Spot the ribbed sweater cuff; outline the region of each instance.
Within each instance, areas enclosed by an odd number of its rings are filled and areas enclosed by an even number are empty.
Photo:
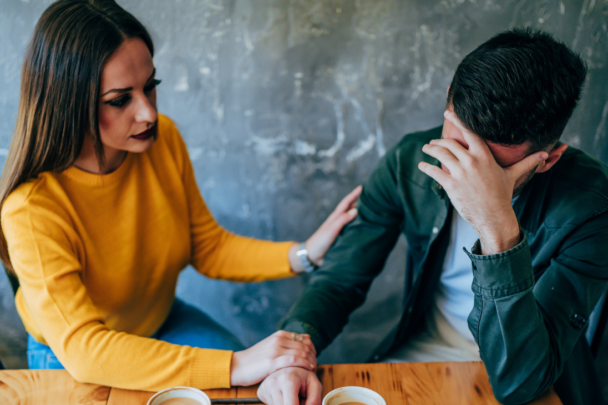
[[[280,278],[291,277],[296,274],[291,270],[291,265],[289,259],[289,252],[292,246],[298,242],[292,241],[286,241],[284,242],[277,242],[275,243],[277,250],[273,257],[281,258],[282,262],[279,268],[280,272],[272,278]]]
[[[195,349],[195,354],[190,364],[189,371],[189,386],[200,389],[207,389],[230,388],[230,370],[233,352],[231,351],[204,349]]]

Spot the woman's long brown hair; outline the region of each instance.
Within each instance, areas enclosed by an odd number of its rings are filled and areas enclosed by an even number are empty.
[[[103,168],[104,157],[98,124],[98,104],[101,76],[105,63],[127,38],[140,37],[146,44],[153,56],[153,45],[149,33],[138,20],[111,0],[59,0],[48,7],[38,22],[27,50],[22,72],[20,101],[16,125],[8,156],[0,180],[0,208],[4,203],[8,195],[20,185],[46,171],[60,172],[71,166],[80,154],[85,136],[91,136],[100,164]],[[4,231],[0,228],[0,258],[9,272],[14,273],[8,253]]]

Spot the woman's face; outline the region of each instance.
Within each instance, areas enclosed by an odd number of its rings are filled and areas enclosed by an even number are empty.
[[[156,137],[156,123],[157,119],[155,86],[160,82],[155,80],[155,70],[151,55],[145,43],[139,38],[132,38],[126,40],[107,62],[103,70],[101,79],[99,107],[99,129],[106,156],[109,160],[120,151],[139,153],[144,152],[151,147]]]

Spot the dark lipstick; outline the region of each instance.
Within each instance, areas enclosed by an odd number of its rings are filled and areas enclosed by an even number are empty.
[[[154,124],[154,125],[145,131],[139,134],[131,136],[132,138],[140,140],[146,140],[153,136],[155,136],[154,135],[156,131],[156,124]]]

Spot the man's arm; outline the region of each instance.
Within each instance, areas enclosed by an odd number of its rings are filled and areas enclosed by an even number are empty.
[[[346,323],[351,312],[363,303],[371,282],[382,269],[386,259],[397,239],[403,219],[402,206],[398,192],[397,157],[399,145],[395,145],[381,160],[365,183],[357,205],[358,215],[351,223],[346,226],[326,256],[323,265],[312,277],[306,288],[286,317],[279,325],[280,329],[310,335],[318,354],[339,334]]]
[[[436,140],[423,147],[424,152],[437,158],[447,170],[421,163],[419,168],[442,185],[459,214],[477,231],[479,239],[469,255],[473,266],[475,302],[473,310],[469,317],[469,327],[479,347],[496,398],[503,404],[520,404],[534,399],[555,383],[576,343],[584,331],[585,323],[608,283],[608,258],[602,250],[608,242],[608,213],[597,212],[597,216],[580,225],[563,224],[561,229],[552,232],[569,232],[536,286],[530,250],[526,236],[519,228],[511,203],[513,191],[522,181],[537,169],[549,170],[566,148],[562,145],[548,154],[542,151],[530,155],[508,167],[499,167],[483,140],[463,127],[451,111],[446,111],[445,117],[462,131],[468,148],[453,139]]]
[[[608,244],[608,212],[576,228],[569,236],[564,245],[535,285],[529,246],[526,237],[515,247],[503,253],[492,255],[481,255],[478,241],[470,255],[473,264],[475,303],[474,308],[468,319],[470,329],[479,347],[496,398],[503,404],[518,404],[527,402],[539,396],[552,386],[561,374],[565,363],[579,338],[584,333],[587,321],[596,304],[608,285],[608,257],[605,253],[605,248]]]

